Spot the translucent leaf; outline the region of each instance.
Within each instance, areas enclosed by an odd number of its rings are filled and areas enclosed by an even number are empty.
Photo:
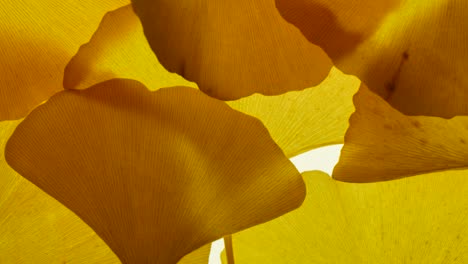
[[[276,0],[277,6],[284,18],[298,27],[309,40],[323,48],[330,56],[338,68],[346,73],[355,75],[397,109],[408,115],[427,115],[445,117],[468,114],[468,74],[468,30],[468,19],[466,19],[468,10],[468,1],[452,0],[439,1],[395,0],[364,0],[329,1],[325,0]]]
[[[353,99],[357,111],[351,115],[349,128],[346,133],[344,146],[342,150],[340,159],[333,173],[333,177],[338,180],[354,182],[366,182],[395,179],[435,171],[468,167],[468,116],[460,116],[449,119],[445,119],[437,117],[417,116],[407,116],[394,109],[381,98],[362,86]]]
[[[276,143],[280,146],[288,157],[296,155],[308,150],[330,144],[343,143],[344,134],[348,126],[348,118],[354,110],[352,102],[352,97],[360,85],[360,81],[354,77],[343,74],[337,68],[332,68],[328,76],[322,83],[315,87],[308,88],[303,91],[295,91],[275,96],[266,96],[258,94],[237,100],[227,102],[232,108],[260,119],[265,124]],[[109,13],[104,18],[95,34],[87,44],[83,45],[68,65],[65,72],[65,87],[69,89],[84,89],[112,78],[128,78],[140,81],[152,90],[170,86],[187,85],[196,88],[196,84],[188,82],[179,76],[168,72],[156,59],[143,34],[143,30],[139,21],[129,5]]]
[[[468,192],[467,170],[459,170],[434,173],[387,182],[359,184],[338,182],[321,172],[307,172],[303,174],[308,193],[305,202],[300,208],[274,220],[233,235],[234,258],[236,264],[265,263],[277,264],[286,263],[450,263],[468,263],[468,228],[465,221],[468,210]]]
[[[151,92],[136,81],[114,79],[82,91],[69,90],[58,94],[32,112],[18,127],[8,142],[5,153],[8,163],[19,173],[72,210],[102,238],[123,262],[139,263],[146,262],[174,263],[188,253],[216,239],[277,217],[298,207],[303,201],[305,194],[304,184],[300,175],[271,138],[265,128],[258,120],[233,110],[221,101],[213,99],[192,88],[178,87]]]
[[[0,8],[0,93],[0,121],[16,119],[23,117],[36,106],[56,92],[62,90],[63,71],[66,64],[81,45],[87,41],[95,30],[100,20],[105,13],[128,3],[128,0],[104,0],[100,1],[88,0],[73,1],[51,0],[30,0],[26,1],[2,1]]]
[[[196,1],[190,0],[133,0],[133,7],[140,18],[149,43],[162,65],[171,72],[177,73],[189,80],[197,83],[202,91],[214,97],[225,100],[233,100],[256,93],[275,95],[294,90],[299,90],[319,84],[327,75],[332,65],[329,59],[321,49],[311,43],[292,25],[282,19],[275,7],[273,0],[256,0],[221,1],[207,0]]]

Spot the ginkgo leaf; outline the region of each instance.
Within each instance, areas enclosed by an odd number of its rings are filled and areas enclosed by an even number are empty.
[[[468,74],[468,38],[466,13],[468,12],[468,1],[450,0],[441,1],[435,0],[425,1],[411,0],[361,1],[353,0],[339,1],[317,0],[276,0],[278,9],[285,19],[297,26],[310,41],[319,45],[328,53],[338,68],[346,73],[356,75],[374,91],[387,100],[392,106],[408,115],[429,115],[443,117],[449,117],[468,114]]]
[[[357,78],[344,74],[333,67],[328,77],[320,85],[301,91],[288,93],[276,96],[253,95],[239,100],[227,102],[232,108],[255,117],[262,121],[269,131],[272,137],[288,157],[292,157],[309,150],[327,145],[343,143],[345,133],[348,128],[350,115],[355,111],[352,98],[360,86],[360,82]]]
[[[272,219],[298,207],[304,199],[305,187],[300,175],[271,138],[263,125],[256,119],[231,109],[223,102],[211,98],[192,88],[176,87],[150,92],[137,81],[114,79],[82,91],[70,90],[59,93],[33,111],[17,128],[8,142],[5,152],[6,159],[12,168],[72,210],[98,234],[124,263],[174,263],[188,253],[220,237]]]
[[[319,84],[327,75],[332,65],[325,53],[318,47],[310,43],[295,27],[284,20],[276,9],[274,0],[249,0],[227,1],[205,0],[133,0],[133,7],[140,18],[149,43],[162,65],[171,72],[177,73],[189,80],[196,82],[202,91],[214,97],[225,100],[233,100],[256,93],[275,95],[294,90],[299,90]]]
[[[357,78],[343,74],[337,68],[332,68],[327,78],[318,86],[309,88],[302,91],[294,91],[275,96],[266,96],[257,94],[237,100],[227,102],[232,108],[260,119],[268,129],[272,137],[289,158],[308,150],[330,144],[343,143],[344,134],[348,126],[348,118],[354,110],[352,102],[352,97],[361,83]],[[68,65],[65,72],[65,88],[72,89],[83,89],[115,77],[138,80],[152,90],[156,90],[162,87],[188,85],[196,88],[196,84],[188,82],[179,76],[168,72],[156,59],[145,38],[138,18],[133,14],[130,7],[123,7],[106,15],[89,43],[83,45]]]
[[[0,122],[0,259],[0,263],[119,263],[118,259],[110,249],[95,233],[92,229],[67,208],[19,175],[7,165],[3,154],[7,140],[21,120]]]
[[[351,115],[350,124],[345,136],[345,143],[341,152],[340,159],[333,172],[333,177],[341,181],[360,182],[368,182],[394,179],[434,171],[452,169],[468,168],[468,116],[458,116],[451,119],[445,119],[437,117],[417,116],[407,116],[394,109],[380,97],[370,91],[363,85],[354,97],[356,111]]]
[[[138,18],[133,12],[131,5],[127,5],[105,15],[98,28],[88,43],[81,46],[77,53],[68,64],[65,70],[64,81],[64,87],[67,89],[85,89],[101,82],[116,78],[124,78],[137,80],[153,90],[165,87],[176,86],[191,86],[196,87],[196,84],[187,81],[178,75],[169,73],[158,61],[144,36],[142,27]]]
[[[62,89],[62,83],[63,71],[66,64],[81,45],[87,41],[95,30],[100,20],[105,13],[128,3],[130,0],[105,0],[101,1],[87,0],[73,1],[51,0],[30,0],[26,1],[2,1],[0,8],[0,88],[0,120],[11,120],[23,117],[33,108],[48,98],[54,93]]]
[[[323,48],[326,53],[334,60],[339,60],[353,52],[358,46],[378,30],[379,26],[387,15],[396,9],[403,0],[380,0],[376,1],[362,0],[338,0],[334,1],[320,0],[275,0],[276,6],[283,18],[299,28],[303,34],[307,39]]]
[[[114,264],[120,263],[117,257],[105,243],[97,236],[95,232],[71,211],[10,168],[6,162],[3,154],[7,140],[22,120],[0,122],[0,181],[0,263],[48,263],[52,264],[59,263],[94,263],[99,264],[103,263]],[[177,263],[181,264],[207,264],[211,245],[207,244],[201,248],[187,255]]]
[[[3,201],[0,205],[0,263],[117,263],[121,263],[108,246],[97,236],[93,230],[67,208],[26,180],[18,175],[14,175],[14,186],[5,184],[4,188],[10,188],[6,197],[0,197]],[[6,173],[3,169],[1,184]]]
[[[211,250],[211,243],[209,243],[185,256],[179,261],[176,263],[181,264],[208,264],[209,262],[209,258]]]
[[[456,170],[435,173],[392,181],[375,183],[358,184],[335,181],[323,172],[307,172],[303,174],[308,190],[306,199],[300,208],[274,220],[232,235],[235,264],[267,263],[271,264],[292,263],[312,263],[316,264],[327,263],[422,263],[468,263],[468,227],[465,222],[468,211],[468,180],[468,170]]]

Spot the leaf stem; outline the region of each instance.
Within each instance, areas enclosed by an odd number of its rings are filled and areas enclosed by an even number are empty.
[[[234,264],[234,256],[232,240],[232,236],[230,235],[224,237],[225,251],[226,249],[227,264]]]

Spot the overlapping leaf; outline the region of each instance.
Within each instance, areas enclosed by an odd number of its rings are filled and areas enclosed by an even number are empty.
[[[316,147],[343,142],[344,134],[348,126],[349,115],[354,111],[351,98],[361,84],[357,78],[345,75],[333,67],[328,76],[320,85],[298,92],[291,92],[276,96],[265,96],[257,94],[241,99],[227,102],[232,108],[260,119],[265,125],[275,141],[282,149],[288,157],[293,156]],[[68,65],[65,74],[65,83],[67,89],[84,89],[90,86],[115,77],[122,78],[131,78],[141,82],[153,90],[168,86],[189,85],[196,88],[196,84],[188,82],[176,75],[168,72],[159,63],[155,58],[143,34],[140,22],[129,7],[125,7],[109,13],[103,20],[99,28],[89,43],[83,45]]]
[[[261,120],[288,158],[317,146],[342,142],[353,107],[350,98],[361,82],[333,68],[324,82],[317,87],[294,92],[321,83],[332,65],[320,49],[306,41],[300,32],[279,17],[272,0],[251,1],[133,0],[150,45],[143,36],[143,28],[129,5],[108,14],[89,42],[81,47],[66,69],[64,82],[65,88],[89,90],[62,92],[30,115],[14,135],[7,151],[9,161],[20,173],[74,211],[103,238],[123,262],[151,262],[174,263],[196,248],[202,247],[178,263],[207,263],[209,242],[224,235],[267,221],[299,206],[305,194],[301,179],[259,122],[199,93],[196,89],[177,87],[150,93],[141,84],[128,80],[108,80],[117,77],[136,79],[155,90],[169,86],[197,86],[162,68],[157,59],[169,70],[199,84],[201,90],[211,96],[226,100],[248,97],[228,102],[231,107]],[[383,99],[371,93],[363,86],[355,97],[356,112],[352,116],[342,156],[333,176],[338,180],[360,182],[388,180],[420,174],[425,175],[384,183],[362,184],[339,183],[320,173],[306,173],[309,195],[303,207],[280,218],[234,235],[235,263],[325,263],[466,262],[467,230],[463,225],[468,206],[464,193],[467,161],[468,119],[460,116],[449,120],[435,117],[407,116],[392,108],[384,100],[406,114],[422,114],[446,117],[468,113],[466,23],[465,15],[468,4],[456,0],[420,2],[411,0],[367,1],[276,0],[278,9],[285,18],[299,27],[308,39],[324,48],[340,69],[358,76],[370,85]],[[59,90],[64,63],[90,36],[100,16],[111,7],[120,7],[125,1],[109,1],[99,4],[84,2],[69,4],[50,2],[12,3],[0,8],[7,17],[3,59],[12,63],[3,68],[0,112],[0,120],[22,117],[35,106]],[[0,170],[7,171],[0,183],[1,232],[0,251],[10,252],[0,262],[13,260],[50,262],[64,261],[114,263],[117,259],[106,245],[77,217],[43,192],[14,173],[0,161]],[[32,38],[45,29],[54,28],[44,41]]]
[[[61,92],[36,109],[20,124],[7,144],[6,159],[15,170],[72,210],[96,231],[123,262],[141,263],[146,262],[174,263],[189,252],[220,237],[266,221],[288,212],[301,204],[305,195],[304,184],[298,172],[272,140],[260,121],[231,109],[222,102],[211,98],[194,89],[181,87],[159,90],[153,93],[134,80],[111,80],[86,90]]]
[[[321,49],[311,43],[292,25],[282,19],[275,7],[274,0],[262,0],[252,1],[248,0],[228,1],[200,0],[182,0],[178,1],[166,0],[133,0],[133,7],[140,18],[149,43],[162,65],[171,72],[177,73],[189,80],[197,83],[202,91],[214,97],[225,100],[233,100],[256,93],[275,95],[294,90],[299,90],[319,84],[327,75],[331,67],[329,59]]]
[[[109,248],[95,233],[90,227],[64,206],[19,175],[6,164],[3,154],[5,145],[7,140],[20,121],[5,121],[0,123],[0,245],[0,263],[113,263],[118,263],[118,259]]]
[[[434,1],[403,0],[369,1],[284,0],[276,0],[277,6],[284,18],[296,25],[311,42],[318,44],[329,54],[338,68],[346,73],[356,75],[374,91],[387,100],[393,106],[407,115],[429,115],[443,117],[449,117],[468,114],[468,74],[468,38],[466,13],[468,12],[468,2],[456,0]]]
[[[211,248],[211,243],[208,244],[194,251],[189,254],[184,256],[181,260],[176,263],[180,264],[207,264],[209,263],[209,259]]]
[[[354,112],[353,97],[360,85],[360,81],[355,77],[344,74],[333,67],[328,77],[319,86],[296,92],[291,92],[277,96],[271,96],[255,95],[235,101],[226,102],[233,108],[257,118],[263,122],[269,131],[272,137],[289,158],[309,150],[326,145],[343,143],[345,132],[348,128],[350,115]]]
[[[352,114],[349,128],[346,133],[344,146],[342,150],[340,159],[333,173],[333,177],[338,180],[354,182],[367,182],[393,179],[442,170],[468,168],[468,116],[460,116],[449,119],[445,119],[437,117],[417,116],[406,116],[394,109],[381,98],[362,86],[354,98],[356,112]]]
[[[2,1],[0,8],[0,88],[0,120],[11,120],[23,117],[33,108],[48,98],[54,93],[62,89],[63,70],[66,64],[79,47],[79,46],[87,41],[96,28],[100,20],[105,13],[128,3],[128,0],[105,0],[101,1],[85,0],[80,1],[40,0],[31,0],[27,1]]]
[[[0,123],[0,239],[0,263],[98,263],[116,264],[121,263],[108,246],[97,236],[95,232],[72,212],[53,198],[19,175],[7,165],[3,155],[6,142],[21,120],[16,121],[5,121]],[[207,264],[211,245],[208,244],[184,257],[178,264]]]
[[[107,13],[102,20],[98,28],[88,43],[81,46],[77,53],[68,64],[65,70],[64,81],[64,87],[67,89],[86,89],[98,83],[115,78],[124,78],[137,80],[153,90],[165,87],[176,86],[191,86],[196,87],[196,85],[185,80],[178,75],[169,73],[158,61],[143,34],[143,29],[138,18],[133,12],[131,5],[127,5],[114,11]]]
[[[468,189],[468,170],[459,170],[434,173],[387,182],[359,184],[337,182],[321,172],[307,172],[303,174],[308,190],[308,195],[303,205],[298,209],[270,222],[249,229],[233,235],[234,259],[237,264],[264,263],[278,264],[285,263],[459,263],[468,263],[468,228],[466,224],[466,217],[468,213]]]

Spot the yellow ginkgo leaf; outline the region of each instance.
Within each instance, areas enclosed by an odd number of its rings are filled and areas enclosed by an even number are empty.
[[[196,84],[188,82],[178,75],[169,73],[158,61],[144,36],[142,27],[138,18],[133,12],[131,5],[127,5],[105,15],[97,30],[92,37],[89,42],[83,45],[65,68],[64,83],[65,89],[85,89],[101,82],[115,78],[124,78],[137,80],[153,90],[165,87],[176,86],[191,86],[196,87]]]
[[[94,231],[72,212],[64,206],[18,174],[8,166],[3,155],[6,142],[20,121],[5,121],[0,123],[0,249],[0,263],[48,263],[52,264],[71,263],[119,263],[118,259],[106,244],[96,235]]]
[[[209,243],[185,256],[179,261],[176,263],[181,264],[208,264],[209,262],[209,258],[211,250],[211,243]]]
[[[275,95],[294,90],[299,90],[319,84],[327,75],[332,65],[325,53],[318,47],[310,43],[297,29],[282,18],[275,7],[274,0],[246,0],[228,1],[206,0],[133,0],[133,7],[140,18],[149,43],[162,65],[171,72],[177,73],[189,80],[196,82],[202,91],[214,97],[225,100],[233,100],[256,93]]]
[[[288,21],[298,27],[307,39],[323,48],[326,53],[334,60],[339,60],[353,52],[359,45],[377,31],[378,27],[389,13],[395,10],[403,0],[379,0],[375,1],[363,0],[336,0],[332,1],[324,0],[275,0],[277,8],[282,16]]]
[[[332,68],[327,78],[316,87],[309,88],[302,91],[294,91],[275,96],[266,96],[258,94],[237,100],[227,102],[232,108],[260,119],[268,129],[272,137],[285,153],[288,158],[314,148],[330,144],[343,143],[344,134],[348,126],[348,118],[354,110],[352,102],[352,97],[360,85],[360,81],[354,77],[345,75],[335,68]],[[144,37],[140,22],[129,6],[114,11],[107,14],[89,43],[83,45],[68,65],[65,72],[65,88],[72,89],[84,89],[101,82],[114,78],[126,78],[138,80],[153,91],[163,87],[186,85],[196,87],[196,84],[187,81],[175,74],[170,73],[158,62]]]
[[[267,263],[271,264],[312,263],[316,264],[369,263],[414,263],[468,263],[468,227],[465,222],[468,211],[468,170],[456,170],[430,174],[386,182],[361,184],[337,182],[321,171],[307,172],[303,174],[307,187],[307,196],[303,205],[298,209],[272,221],[254,227],[233,235],[234,260],[236,264]]]
[[[7,165],[3,154],[6,142],[21,120],[16,121],[5,121],[0,123],[0,247],[0,263],[37,263],[60,264],[64,263],[89,264],[115,264],[121,263],[108,246],[96,235],[94,231],[72,212],[53,198],[19,175]],[[211,245],[207,244],[201,248],[185,256],[178,264],[207,264]]]
[[[81,45],[87,41],[95,30],[100,20],[105,13],[128,3],[130,0],[104,0],[100,1],[88,0],[73,1],[51,0],[30,0],[26,1],[2,1],[0,8],[0,101],[0,120],[11,120],[23,117],[33,108],[50,97],[53,93],[62,90],[62,83],[63,71],[66,64]]]
[[[353,97],[360,86],[360,82],[357,78],[344,74],[333,67],[328,77],[320,85],[301,91],[296,91],[276,96],[254,95],[234,101],[226,102],[233,108],[242,112],[256,117],[264,123],[272,137],[289,158],[312,149],[326,145],[343,143],[345,132],[349,125],[349,117],[354,112]]]
[[[349,128],[346,132],[344,146],[341,152],[340,160],[334,170],[333,177],[341,181],[360,182],[368,182],[395,179],[440,170],[468,168],[468,116],[459,116],[448,120],[438,117],[416,116],[407,116],[394,109],[380,97],[370,91],[363,85],[354,97],[356,112],[351,115]]]
[[[272,219],[296,208],[302,203],[305,195],[304,183],[300,175],[271,138],[263,125],[256,119],[231,109],[223,102],[211,98],[192,88],[176,87],[150,92],[137,81],[114,79],[81,91],[70,90],[59,93],[31,113],[17,128],[8,142],[5,152],[6,160],[15,170],[72,210],[90,226],[109,246],[122,261],[128,263],[174,263],[188,253],[220,237]]]
[[[276,0],[277,6],[284,18],[298,27],[308,39],[322,47],[330,56],[338,68],[346,73],[356,75],[373,90],[389,102],[392,106],[406,114],[413,115],[427,115],[443,117],[452,117],[458,115],[468,115],[468,74],[468,30],[468,19],[466,19],[468,10],[468,1],[452,0],[430,0],[426,1],[412,0],[342,0],[338,1],[320,0]]]

